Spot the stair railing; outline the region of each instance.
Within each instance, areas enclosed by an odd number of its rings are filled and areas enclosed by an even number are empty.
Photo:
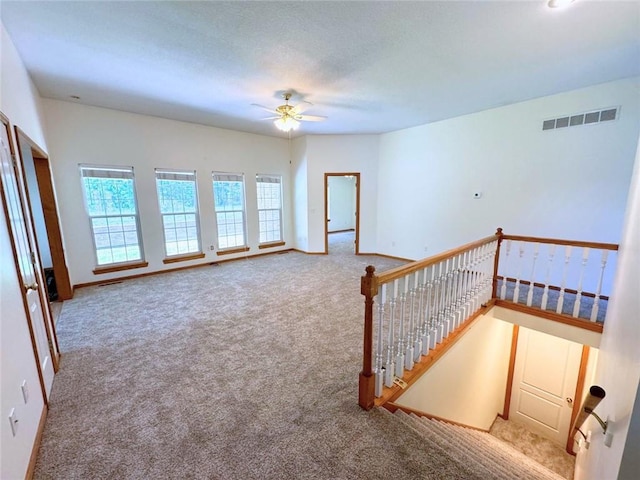
[[[497,269],[496,286],[493,296],[498,299],[497,304],[532,313],[532,309],[541,311],[564,317],[590,321],[601,330],[611,289],[617,256],[618,245],[606,243],[590,242],[510,235],[501,235],[501,250]]]
[[[384,387],[391,387],[395,384],[402,385],[405,372],[411,371],[418,362],[477,312],[490,300],[495,289],[495,274],[501,229],[496,234],[429,258],[414,262],[377,274],[374,266],[368,266],[361,280],[361,292],[365,297],[363,369],[359,378],[359,405],[367,410],[374,406],[375,398],[381,396]]]

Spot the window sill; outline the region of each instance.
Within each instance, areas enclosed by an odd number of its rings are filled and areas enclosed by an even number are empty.
[[[94,275],[109,273],[138,268],[144,268],[148,266],[148,262],[136,262],[134,263],[119,264],[110,266],[96,267],[93,271]]]
[[[285,242],[284,241],[280,241],[278,242],[274,242],[261,244],[257,247],[260,249],[272,248],[276,247],[285,246]]]
[[[218,251],[217,254],[218,256],[223,255],[239,253],[246,252],[250,250],[250,248],[248,247],[240,247],[238,248],[234,248]]]
[[[179,262],[192,260],[201,259],[205,257],[204,253],[200,252],[200,253],[189,254],[172,256],[167,258],[163,259],[163,264],[169,264]]]

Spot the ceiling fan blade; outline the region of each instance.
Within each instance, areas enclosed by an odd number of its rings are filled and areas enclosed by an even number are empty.
[[[259,120],[275,120],[281,118],[281,116],[272,116],[270,117],[264,117]]]
[[[251,105],[262,109],[274,114],[278,114],[278,112],[274,109],[272,109],[262,105],[253,103]]]
[[[324,116],[308,115],[295,115],[295,120],[308,121],[317,122],[326,120],[328,118]]]
[[[300,114],[308,109],[314,105],[310,102],[306,101],[302,101],[302,102],[294,106],[292,110],[294,114]]]

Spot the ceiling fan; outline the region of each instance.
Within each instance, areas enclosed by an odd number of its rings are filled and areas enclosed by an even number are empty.
[[[292,92],[286,92],[282,95],[286,103],[273,109],[257,104],[251,104],[276,115],[262,119],[264,120],[273,120],[276,127],[283,132],[287,132],[298,129],[301,121],[324,121],[327,117],[323,116],[309,115],[305,115],[301,114],[314,104],[307,102],[303,102],[294,106],[288,104],[292,96]]]

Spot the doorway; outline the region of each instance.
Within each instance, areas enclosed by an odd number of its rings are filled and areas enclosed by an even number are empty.
[[[359,254],[359,235],[360,187],[360,173],[354,172],[346,173],[325,173],[324,197],[325,215],[325,254],[329,254],[333,243],[335,249],[345,248],[355,254]]]
[[[530,430],[565,448],[568,439],[576,405],[580,403],[581,398],[576,398],[577,389],[581,389],[580,377],[584,375],[583,366],[586,362],[583,345],[531,329],[520,327],[518,331],[509,411],[508,418],[525,426]]]
[[[55,195],[52,180],[52,176],[48,157],[21,129],[16,126],[15,131],[20,157],[22,161],[22,171],[28,207],[31,212],[36,241],[45,275],[45,284],[50,301],[59,300],[67,300],[73,298],[73,292],[65,257]]]
[[[4,213],[11,239],[11,245],[16,269],[22,289],[22,298],[35,358],[37,362],[39,379],[45,404],[47,404],[55,373],[58,369],[59,361],[59,348],[48,302],[45,295],[44,281],[36,239],[34,226],[29,209],[24,206],[24,183],[20,175],[11,137],[8,118],[0,115],[3,124],[0,139],[0,193],[3,198]]]

